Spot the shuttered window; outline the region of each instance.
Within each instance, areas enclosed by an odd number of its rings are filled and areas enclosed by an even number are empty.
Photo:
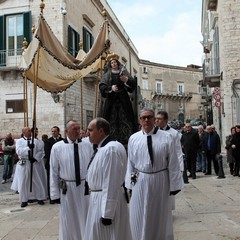
[[[76,57],[78,53],[80,48],[79,46],[80,38],[80,34],[74,30],[71,26],[68,26],[68,50],[71,55],[75,57]]]
[[[23,13],[2,15],[0,17],[0,66],[6,66],[6,57],[10,56],[10,57],[18,55],[21,55],[22,51],[21,50],[23,46],[23,38],[25,37],[28,43],[30,43],[31,39],[31,11]]]
[[[94,38],[90,31],[87,31],[89,30],[85,27],[83,27],[83,50],[87,53],[91,48],[93,44],[94,40]]]

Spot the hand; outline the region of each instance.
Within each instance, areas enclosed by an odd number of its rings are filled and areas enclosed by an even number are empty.
[[[113,92],[117,92],[118,90],[118,89],[117,85],[112,85],[112,90]]]
[[[231,147],[234,149],[236,148],[236,145],[233,144]]]
[[[122,75],[121,77],[120,75],[120,80],[125,83],[128,81],[128,77],[124,75]]]
[[[33,157],[31,158],[30,159],[31,164],[32,163],[37,162],[37,160]]]
[[[112,219],[105,218],[101,218],[101,220],[104,226],[105,225],[111,225],[112,223]]]
[[[181,191],[182,190],[178,190],[174,191],[170,191],[170,195],[175,195]]]
[[[33,149],[35,145],[36,144],[29,143],[28,146],[30,149]]]

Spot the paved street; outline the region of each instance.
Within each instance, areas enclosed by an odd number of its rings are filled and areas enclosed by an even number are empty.
[[[203,239],[210,240],[240,240],[240,178],[229,175],[229,171],[225,168],[226,179],[219,179],[215,176],[205,176],[201,173],[197,173],[197,180],[190,180],[190,183],[186,185],[183,191],[176,196],[176,210],[173,211],[174,219],[174,224],[175,240],[199,240]],[[40,240],[54,240],[58,239],[58,205],[51,205],[47,203],[43,206],[34,203],[23,209],[18,202],[18,195],[10,190],[11,183],[7,183],[0,186],[0,240],[25,240],[29,239]],[[0,165],[0,173],[2,177],[2,165]]]

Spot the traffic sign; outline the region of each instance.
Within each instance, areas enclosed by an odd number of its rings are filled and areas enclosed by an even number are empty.
[[[215,100],[220,100],[221,99],[221,95],[219,94],[215,94],[214,97]]]
[[[216,101],[215,104],[215,106],[219,108],[222,104],[220,101]]]

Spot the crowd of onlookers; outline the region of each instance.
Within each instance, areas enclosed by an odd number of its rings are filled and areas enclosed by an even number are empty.
[[[214,125],[199,125],[197,129],[193,128],[190,123],[186,123],[182,131],[181,141],[183,149],[183,153],[185,154],[186,170],[191,174],[187,175],[193,179],[196,179],[196,172],[201,172],[207,175],[212,175],[212,163],[213,165],[215,174],[218,175],[219,171],[219,163],[218,161],[221,156],[221,141],[219,135],[216,130]],[[239,176],[239,169],[240,149],[240,125],[235,125],[237,126],[231,128],[231,134],[226,137],[226,142],[223,144],[225,147],[227,155],[227,161],[230,170],[230,174],[234,176]],[[185,179],[186,184],[189,180]]]

